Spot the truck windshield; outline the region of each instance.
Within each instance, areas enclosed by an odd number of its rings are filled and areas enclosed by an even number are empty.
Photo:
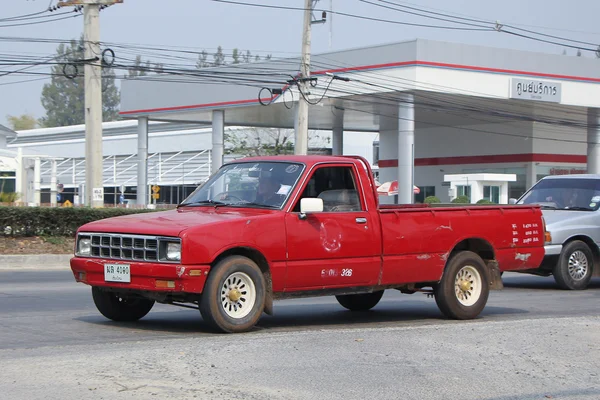
[[[225,165],[205,183],[197,188],[189,197],[182,202],[179,206],[226,205],[244,207],[254,207],[280,209],[287,200],[304,168],[302,164],[283,162],[239,162]]]
[[[600,206],[600,179],[584,178],[551,178],[541,180],[536,184],[523,196],[519,200],[516,204],[538,204],[544,207],[569,210],[573,210],[596,211]]]

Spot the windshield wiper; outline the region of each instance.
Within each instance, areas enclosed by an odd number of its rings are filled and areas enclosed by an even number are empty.
[[[242,203],[232,203],[229,205],[236,206],[256,206],[261,207],[278,209],[280,207],[271,205],[266,205],[261,203],[253,202],[244,202]]]
[[[199,201],[193,202],[178,204],[177,208],[181,207],[192,206],[204,205],[221,206],[225,206],[230,205],[230,203],[220,202],[222,201],[208,200],[203,200]]]
[[[577,206],[572,206],[574,207],[569,207],[565,208],[565,210],[569,210],[584,211],[593,211],[590,208]]]

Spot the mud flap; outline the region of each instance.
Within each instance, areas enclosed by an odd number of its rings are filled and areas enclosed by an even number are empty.
[[[489,280],[490,290],[501,290],[504,288],[503,283],[501,276],[501,272],[498,265],[497,261],[493,260],[486,260],[486,264],[488,268],[488,276]]]
[[[265,299],[264,312],[268,315],[273,315],[273,302],[272,295],[268,294],[267,295]]]

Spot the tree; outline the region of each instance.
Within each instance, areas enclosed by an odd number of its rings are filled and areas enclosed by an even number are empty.
[[[146,61],[146,63],[143,63],[140,55],[137,55],[134,64],[128,68],[127,73],[127,78],[133,78],[141,76],[146,76],[148,70],[149,72],[152,68],[150,61]]]
[[[578,56],[576,57],[581,57],[582,55],[582,53],[580,49],[578,49],[576,55]]]
[[[226,64],[225,60],[225,56],[224,54],[221,46],[218,46],[217,52],[213,54],[214,61],[213,65],[216,66],[221,66]]]
[[[79,40],[73,40],[68,44],[62,43],[58,46],[55,59],[57,64],[52,67],[52,75],[51,82],[44,85],[41,96],[41,102],[46,111],[46,116],[39,121],[42,126],[51,127],[83,124],[85,120],[84,108],[85,104],[84,71],[84,41],[82,35]],[[107,67],[102,67],[102,75],[103,121],[111,121],[117,119],[120,100],[120,93],[115,84],[115,74],[113,70]],[[67,78],[63,69],[64,65],[68,75],[75,73],[73,66],[77,66],[77,75],[71,79]]]
[[[244,63],[248,63],[251,62],[251,53],[248,49],[245,54],[244,54],[242,58]]]
[[[198,56],[198,60],[196,66],[198,69],[208,67],[210,66],[210,64],[207,59],[208,59],[208,53],[204,50],[201,51]]]
[[[249,128],[226,132],[224,139],[227,154],[234,154],[242,156],[257,156],[270,155],[293,154],[294,150],[294,131],[289,129],[275,128]],[[313,151],[323,150],[326,143],[330,142],[330,137],[323,137],[315,131],[309,131],[309,146]]]
[[[236,48],[234,48],[232,54],[232,60],[233,58],[232,64],[239,64],[240,62],[240,57],[239,50]]]
[[[34,129],[38,127],[38,122],[34,116],[29,114],[22,114],[24,115],[18,116],[7,115],[7,119],[12,129],[16,131]]]

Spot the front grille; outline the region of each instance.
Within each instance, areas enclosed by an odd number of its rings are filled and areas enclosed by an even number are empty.
[[[152,236],[130,235],[120,234],[80,233],[79,238],[86,237],[91,238],[91,256],[118,260],[175,262],[178,261],[173,261],[161,260],[161,253],[163,253],[167,242],[178,242],[179,238],[167,238]]]

